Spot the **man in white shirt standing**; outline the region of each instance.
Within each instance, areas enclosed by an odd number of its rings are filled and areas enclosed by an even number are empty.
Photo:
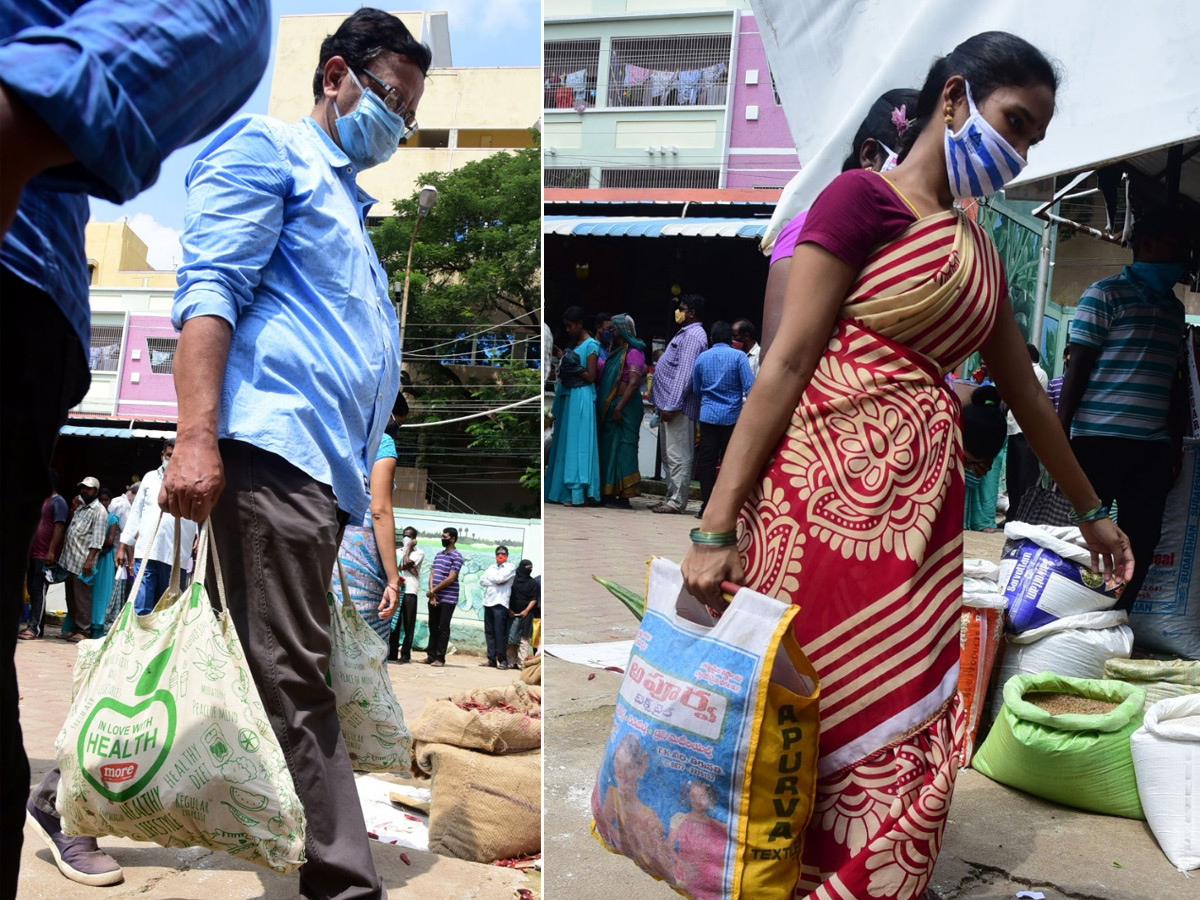
[[[506,546],[501,545],[496,548],[495,555],[496,562],[486,570],[479,580],[484,589],[483,605],[485,634],[488,660],[479,665],[505,669],[509,668],[507,660],[507,629],[509,613],[509,602],[513,579],[516,573],[516,567],[508,561],[509,552]]]
[[[420,574],[425,555],[423,549],[417,546],[417,530],[412,526],[408,526],[403,529],[402,556],[400,560],[399,569],[402,579],[402,600],[398,611],[399,619],[398,627],[392,630],[389,642],[389,660],[395,660],[402,664],[410,663],[416,620],[418,594],[420,590]],[[402,644],[399,637],[402,629],[404,635]]]
[[[128,486],[124,492],[113,499],[109,507],[109,512],[118,516],[119,527],[123,530],[127,524],[129,512],[136,497],[140,486],[140,482],[134,482]]]
[[[148,614],[168,587],[175,551],[175,517],[159,510],[157,500],[164,473],[174,451],[175,439],[169,438],[164,443],[161,467],[145,473],[122,530],[116,558],[116,566],[126,566],[129,579],[134,578],[140,567],[146,566],[146,573],[133,603],[137,615]],[[181,581],[178,587],[182,589],[183,576],[195,540],[197,525],[192,520],[181,519],[181,562]],[[161,521],[155,531],[155,525],[161,513]]]

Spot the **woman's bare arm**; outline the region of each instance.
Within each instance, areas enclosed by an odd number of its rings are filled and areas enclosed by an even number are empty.
[[[1033,373],[1024,339],[1017,326],[1009,303],[1005,298],[992,334],[982,348],[982,353],[997,387],[1016,418],[1031,448],[1077,512],[1085,512],[1100,504],[1100,499],[1072,452],[1067,436],[1048,396]],[[1133,576],[1134,560],[1127,537],[1108,518],[1080,524],[1080,529],[1092,553],[1092,569],[1105,575],[1106,581],[1128,580]]]
[[[719,476],[705,510],[701,530],[724,533],[735,529],[737,516],[758,479],[763,466],[784,431],[827,346],[839,310],[857,271],[816,244],[807,243],[797,246],[789,275],[780,325],[770,356],[765,358],[729,442]],[[721,580],[741,581],[743,569],[735,547],[693,546],[682,564],[685,582],[691,594],[713,606],[724,606],[720,589]]]

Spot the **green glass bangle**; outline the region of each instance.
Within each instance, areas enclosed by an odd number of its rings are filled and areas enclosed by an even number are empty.
[[[1108,505],[1101,504],[1084,513],[1078,513],[1071,509],[1068,515],[1069,519],[1072,523],[1077,525],[1081,523],[1091,522],[1110,517],[1110,509]]]
[[[713,546],[728,546],[736,544],[737,540],[737,535],[736,531],[723,532],[705,532],[698,528],[693,528],[690,532],[690,538],[693,543],[697,544]]]

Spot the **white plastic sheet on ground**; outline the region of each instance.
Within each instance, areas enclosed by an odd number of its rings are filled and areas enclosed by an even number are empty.
[[[390,802],[390,796],[394,793],[427,805],[432,801],[430,789],[398,784],[369,775],[355,774],[356,785],[368,834],[374,840],[425,851],[429,850],[429,817],[413,810],[402,809]]]
[[[1200,4],[1161,0],[1145,0],[1134,5],[1118,0],[982,0],[912,0],[903,4],[876,0],[751,0],[773,77],[803,169],[785,190],[763,242],[764,246],[839,173],[857,127],[876,98],[892,88],[920,88],[931,63],[966,38],[983,31],[1006,30],[1027,39],[1061,64],[1064,74],[1057,97],[1057,111],[1045,140],[1032,151],[1029,165],[1016,183],[1037,180],[1058,173],[1078,170],[1200,136],[1200,80],[1196,72],[1197,48],[1200,44]]]
[[[633,646],[633,640],[624,640],[584,644],[547,644],[544,648],[545,653],[571,663],[602,669],[616,668],[623,671],[628,662]]]

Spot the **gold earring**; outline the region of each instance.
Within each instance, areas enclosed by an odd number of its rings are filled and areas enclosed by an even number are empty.
[[[951,125],[953,122],[953,107],[951,103],[947,102],[944,108],[944,120],[947,125]]]

